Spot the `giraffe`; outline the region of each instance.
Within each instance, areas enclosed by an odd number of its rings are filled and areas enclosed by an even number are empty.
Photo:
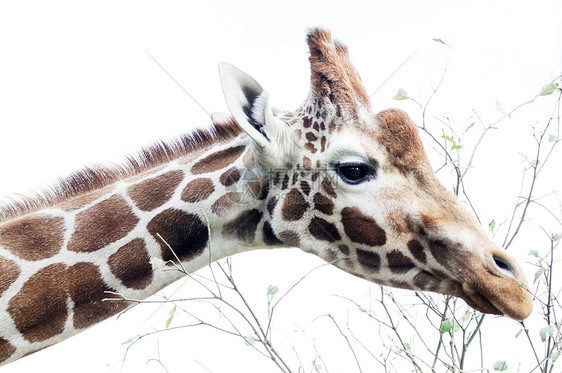
[[[330,31],[315,27],[307,33],[312,84],[306,101],[295,111],[272,110],[267,93],[251,76],[224,62],[218,67],[229,114],[214,114],[212,128],[187,135],[172,143],[157,143],[119,167],[86,169],[72,175],[47,193],[2,207],[0,221],[0,361],[3,365],[67,338],[131,306],[125,301],[103,301],[111,291],[129,299],[144,299],[183,276],[179,271],[165,270],[180,263],[190,273],[224,257],[254,249],[299,247],[354,275],[379,284],[421,291],[431,291],[459,297],[476,310],[523,320],[532,312],[532,301],[525,277],[518,263],[490,239],[474,219],[438,181],[431,168],[415,125],[403,110],[390,109],[373,114],[365,88],[349,57],[346,45],[332,39]],[[168,263],[162,268],[151,267],[153,259]]]

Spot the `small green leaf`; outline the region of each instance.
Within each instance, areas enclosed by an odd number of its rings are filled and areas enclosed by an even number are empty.
[[[465,129],[464,133],[468,132],[475,124],[475,122],[473,122]]]
[[[405,100],[409,98],[407,93],[404,89],[400,88],[399,88],[395,96],[393,96],[392,100]]]
[[[530,162],[530,163],[533,168],[536,168],[540,163],[540,161],[536,159]]]
[[[554,364],[560,355],[560,350],[553,352],[551,356],[551,360]]]
[[[556,329],[554,326],[550,325],[548,325],[540,330],[539,335],[540,333],[540,337],[543,342],[546,341],[547,337],[552,337],[556,331]]]
[[[177,309],[175,304],[174,306],[170,312],[169,313],[170,317],[167,320],[165,324],[165,329],[168,329],[174,317],[176,311]]]
[[[450,142],[454,144],[456,144],[456,141],[455,141],[450,137],[446,135],[445,135],[441,136],[441,137]]]
[[[524,330],[522,329],[521,329],[516,333],[515,338],[518,338],[522,332]]]
[[[496,225],[495,219],[493,219],[489,224],[489,228],[490,232],[494,232],[495,231]]]
[[[447,43],[446,43],[440,38],[432,38],[433,41],[444,45],[447,45]]]
[[[545,268],[540,268],[535,272],[534,279],[533,283],[534,283],[539,279],[541,275],[547,271],[547,269]]]
[[[448,319],[443,320],[441,324],[440,330],[442,334],[449,332],[453,327],[453,321],[447,318]]]
[[[249,336],[245,337],[245,343],[248,347],[249,346],[253,345],[256,341],[257,340],[253,337],[255,336]]]
[[[456,144],[452,146],[451,149],[451,150],[462,149],[463,146],[461,145]]]
[[[558,87],[556,83],[552,82],[551,82],[542,87],[539,94],[541,96],[546,96],[552,94]]]
[[[505,360],[499,360],[494,363],[493,368],[496,371],[504,371],[508,369],[508,368],[507,364]]]
[[[360,312],[365,313],[367,313],[367,310],[361,307],[359,308]]]
[[[271,286],[268,286],[267,293],[268,295],[273,297],[273,296],[279,292],[279,290],[278,286],[273,285],[269,285]]]
[[[555,234],[554,236],[553,234],[552,240],[555,241],[559,241],[561,237],[561,235],[559,234]]]
[[[538,257],[538,252],[535,250],[530,250],[528,254],[528,255],[536,257]]]
[[[131,344],[135,338],[131,338],[121,343],[121,345]]]
[[[549,142],[556,142],[561,140],[562,139],[558,136],[554,135],[550,135],[549,138]]]

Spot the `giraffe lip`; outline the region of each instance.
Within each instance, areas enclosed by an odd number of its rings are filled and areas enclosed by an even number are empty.
[[[476,288],[465,282],[461,285],[462,289],[463,296],[461,296],[470,306],[479,311],[484,313],[501,315],[505,313],[499,309],[493,302],[480,292],[476,290]]]

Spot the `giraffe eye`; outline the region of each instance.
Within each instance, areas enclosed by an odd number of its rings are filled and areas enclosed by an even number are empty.
[[[370,166],[364,163],[357,163],[339,163],[334,166],[336,172],[344,182],[354,185],[373,179],[376,175],[375,170]]]

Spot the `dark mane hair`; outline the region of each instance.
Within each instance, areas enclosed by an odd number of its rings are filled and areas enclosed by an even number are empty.
[[[136,175],[201,149],[208,147],[214,143],[231,139],[243,132],[233,119],[222,123],[215,123],[210,129],[200,129],[182,136],[175,140],[168,142],[158,142],[150,146],[143,148],[135,155],[127,157],[124,163],[105,166],[86,167],[63,178],[57,183],[32,196],[20,196],[9,198],[8,203],[0,203],[0,223],[68,200],[100,189],[122,179]]]

